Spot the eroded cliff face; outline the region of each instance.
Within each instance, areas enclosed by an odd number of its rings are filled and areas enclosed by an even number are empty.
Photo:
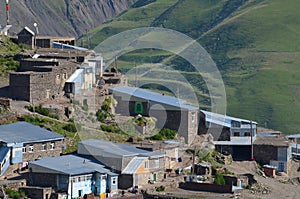
[[[38,23],[39,36],[73,36],[78,37],[86,32],[86,31],[96,27],[105,21],[125,10],[131,5],[134,0],[10,0],[10,24],[12,24],[11,33],[18,33],[22,28],[26,26],[35,31],[33,24]],[[1,0],[0,5],[0,23],[2,26],[6,24],[5,0]]]

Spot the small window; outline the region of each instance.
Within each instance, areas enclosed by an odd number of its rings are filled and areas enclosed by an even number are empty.
[[[60,75],[58,75],[60,74],[56,75],[56,79],[59,80],[60,80]]]
[[[67,74],[65,72],[63,75],[64,80],[65,79],[67,78]]]
[[[78,182],[81,182],[81,177],[78,177]]]
[[[240,136],[240,132],[234,132],[234,136],[240,137],[238,136]]]
[[[114,177],[112,179],[112,185],[116,185],[117,181],[117,179],[118,178]]]
[[[54,150],[55,148],[55,143],[53,142],[51,142],[50,146],[50,150]]]
[[[102,175],[101,178],[101,180],[106,180],[106,175]]]
[[[159,168],[159,159],[155,160],[155,163],[154,168]]]
[[[47,149],[46,144],[42,144],[42,151],[45,151]]]
[[[27,151],[26,145],[25,147],[22,147],[22,153],[26,153]]]
[[[245,131],[244,136],[250,136],[250,132],[246,132]]]
[[[35,146],[31,145],[29,147],[29,152],[33,152],[34,151],[34,147]]]
[[[195,122],[196,114],[194,111],[191,115],[192,117],[192,123],[194,123]]]
[[[144,166],[145,168],[149,168],[149,162],[147,161],[145,161]]]
[[[72,182],[76,182],[76,178],[72,178]]]

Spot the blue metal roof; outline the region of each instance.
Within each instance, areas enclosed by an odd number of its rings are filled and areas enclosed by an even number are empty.
[[[57,48],[70,49],[78,50],[82,51],[86,51],[89,49],[85,48],[76,46],[67,44],[65,44],[58,42],[53,42],[53,48]]]
[[[2,162],[5,156],[6,156],[10,149],[8,148],[10,147],[0,147],[0,164]]]
[[[200,111],[205,114],[205,117],[206,121],[212,123],[227,127],[231,128],[232,127],[232,123],[230,122],[235,121],[250,124],[251,122],[256,125],[257,123],[253,121],[237,118],[221,114],[210,112],[202,110]]]
[[[25,143],[30,143],[41,142],[58,140],[62,140],[64,137],[60,135],[35,125],[25,122],[18,122],[10,124],[0,125],[0,142],[4,142],[8,144]]]
[[[108,89],[114,94],[118,94],[119,93],[124,95],[136,97],[145,100],[154,102],[164,104],[175,107],[180,109],[193,110],[198,110],[199,108],[195,106],[190,105],[184,100],[174,97],[165,95],[147,90],[135,87],[124,86],[122,87],[116,87]]]
[[[86,174],[97,172],[104,174],[114,175],[118,175],[103,167],[105,166],[104,165],[92,161],[86,158],[74,155],[64,155],[66,156],[51,157],[45,158],[32,162],[29,163],[29,167],[37,166],[45,168],[45,172],[47,172],[46,168],[47,169],[51,170],[56,173],[59,174],[75,175]],[[33,171],[34,173],[34,168]]]
[[[158,152],[153,153],[146,150],[139,149],[134,146],[118,143],[105,141],[101,140],[89,139],[90,140],[85,140],[78,143],[86,147],[91,154],[89,155],[97,155],[102,154],[107,155],[109,154],[113,156],[144,156],[148,157],[155,156],[160,156],[164,155],[164,153]]]

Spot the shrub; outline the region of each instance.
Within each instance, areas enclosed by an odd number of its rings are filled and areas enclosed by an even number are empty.
[[[174,139],[177,133],[175,130],[167,129],[168,128],[163,128],[159,133],[155,135],[150,137],[149,139],[154,140],[161,140],[170,139]]]
[[[69,132],[75,132],[73,133],[77,132],[77,129],[74,123],[70,123],[66,125],[62,128],[65,130]]]
[[[156,191],[159,192],[165,191],[165,187],[161,185],[162,186],[156,187]]]
[[[16,199],[18,199],[26,197],[26,194],[22,191],[18,191],[11,189],[7,188],[5,191],[7,195],[11,198]]]
[[[225,180],[222,174],[218,173],[215,175],[215,178],[214,183],[220,185],[225,185]]]

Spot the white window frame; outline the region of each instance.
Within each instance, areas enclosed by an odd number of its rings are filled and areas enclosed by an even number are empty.
[[[29,151],[31,154],[34,150],[34,145],[29,145]]]
[[[50,145],[50,150],[54,150],[55,148],[55,142],[51,142]]]
[[[149,168],[149,161],[147,159],[144,163],[144,168],[147,169]]]
[[[193,112],[192,111],[191,116],[192,123],[194,123],[196,119],[196,114],[197,113]]]
[[[159,168],[159,159],[155,159],[154,162],[154,168]]]
[[[116,185],[117,183],[117,177],[112,177],[112,185]]]
[[[42,151],[46,151],[47,150],[47,146],[45,142],[43,145],[42,143]]]
[[[22,149],[22,153],[26,153],[27,151],[27,150],[26,146],[23,146]]]

